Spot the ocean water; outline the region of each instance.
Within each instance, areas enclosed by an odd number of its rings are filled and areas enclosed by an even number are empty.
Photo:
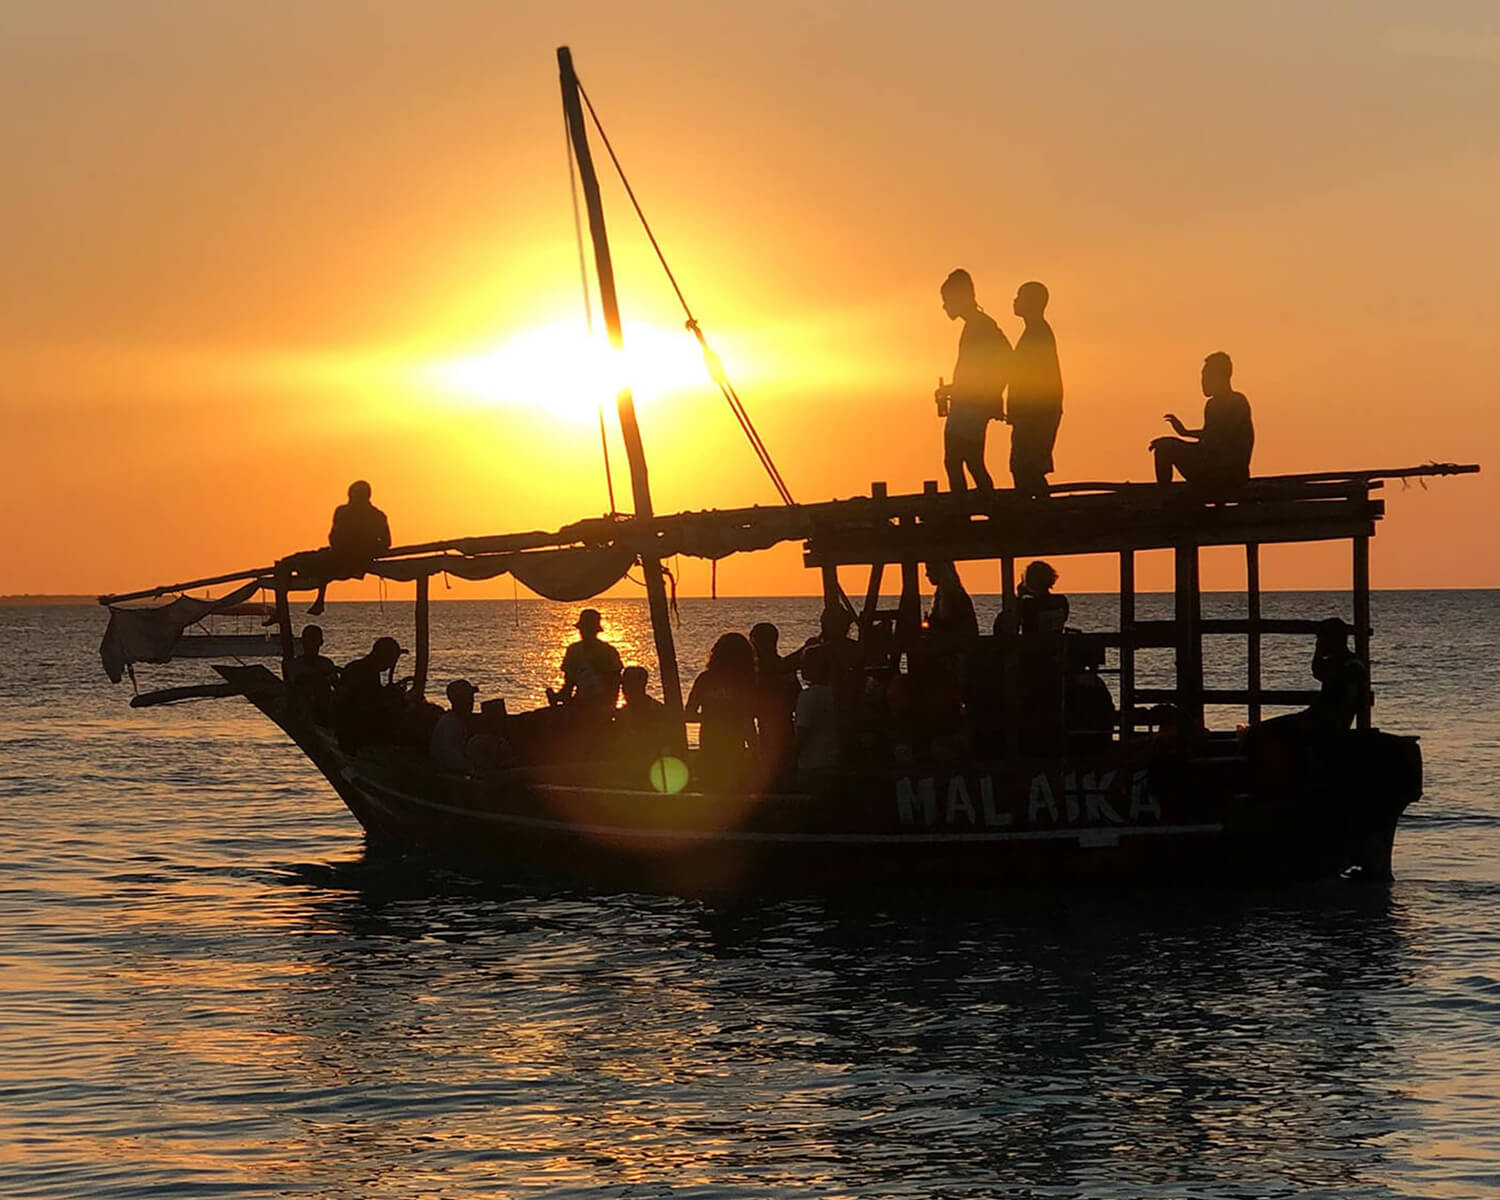
[[[85,608],[0,608],[0,1195],[23,1197],[1301,1197],[1500,1196],[1500,743],[1500,592],[1403,592],[1375,596],[1377,722],[1423,737],[1427,792],[1401,828],[1391,888],[1332,885],[1265,893],[929,894],[713,904],[639,895],[529,890],[427,864],[367,860],[359,829],[324,782],[277,732],[240,700],[133,711],[97,669],[101,613]],[[544,602],[435,604],[433,692],[460,673],[515,705],[538,698],[569,635],[573,610]],[[719,631],[771,617],[794,645],[813,630],[815,601],[683,601],[680,646],[687,679]],[[332,605],[324,623],[336,659],[362,652],[377,632],[409,633],[409,604]],[[651,661],[642,604],[601,604],[627,660]],[[1269,616],[1348,614],[1347,596],[1279,593],[1265,602]],[[1267,684],[1305,687],[1308,646],[1289,641],[1268,653]],[[1210,647],[1209,679],[1232,684],[1244,670],[1235,645]],[[1108,625],[1112,600],[1074,597],[1075,625]],[[142,673],[155,686],[205,677],[191,662]],[[1211,596],[1209,616],[1236,612],[1237,596]]]

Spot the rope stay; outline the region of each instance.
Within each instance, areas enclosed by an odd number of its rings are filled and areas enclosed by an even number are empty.
[[[579,82],[579,93],[647,237],[686,316],[685,327],[698,341],[708,373],[720,390],[782,502],[789,506],[796,503],[771,455],[728,376],[721,360],[708,344],[700,326],[689,305],[626,175],[611,142],[583,85]],[[575,199],[575,225],[577,220]]]
[[[591,346],[593,339],[592,306],[578,198],[578,187],[572,133],[565,114],[564,119],[565,138],[570,184],[570,195],[587,333]],[[596,405],[610,515],[618,514],[612,482],[612,474],[602,399]]]

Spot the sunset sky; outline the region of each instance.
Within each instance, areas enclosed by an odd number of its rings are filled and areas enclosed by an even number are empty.
[[[1149,479],[1147,444],[1170,409],[1199,424],[1198,366],[1206,352],[1227,349],[1256,414],[1258,474],[1477,460],[1491,473],[1387,493],[1391,511],[1373,552],[1377,587],[1500,586],[1500,417],[1491,369],[1500,306],[1500,4],[1373,0],[1085,3],[504,3],[493,0],[13,1],[0,8],[0,263],[0,332],[9,469],[0,480],[0,593],[120,590],[255,565],[320,542],[350,479],[368,478],[399,542],[555,525],[607,509],[595,411],[602,371],[587,362],[554,49],[566,42],[685,290],[799,500],[852,495],[881,478],[896,492],[941,477],[941,431],[930,392],[952,366],[958,331],[940,311],[938,283],[960,264],[1013,339],[1010,299],[1022,280],[1048,283],[1067,393],[1054,479]],[[667,285],[617,186],[605,193],[657,510],[775,503],[775,494],[705,374]],[[720,591],[747,594],[817,590],[794,548],[721,564]],[[1269,554],[1267,586],[1342,586],[1349,575],[1343,552]],[[1008,431],[992,425],[990,467],[1003,478]],[[1074,587],[1108,587],[1104,565],[1078,564]],[[685,564],[685,590],[706,591],[707,564]],[[627,503],[623,453],[611,429],[617,493]],[[1236,572],[1210,563],[1207,584],[1237,587]]]

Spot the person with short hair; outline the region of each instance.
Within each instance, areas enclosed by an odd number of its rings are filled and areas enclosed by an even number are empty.
[[[826,647],[815,643],[802,652],[801,671],[807,685],[797,697],[794,719],[795,741],[795,759],[798,770],[804,772],[822,772],[837,768],[839,755],[839,726],[833,684],[832,659]]]
[[[335,508],[329,534],[329,546],[321,555],[321,562],[314,568],[323,571],[315,600],[308,610],[309,615],[321,615],[325,609],[327,583],[333,579],[362,578],[374,558],[391,547],[391,533],[386,515],[371,503],[372,490],[369,482],[357,480],[348,487],[348,502]]]
[[[779,652],[779,629],[772,622],[759,622],[750,629],[749,639],[755,653],[756,673],[756,721],[759,753],[769,775],[776,775],[790,761],[794,739],[793,716],[800,689],[793,660],[782,657]]]
[[[405,699],[405,690],[394,678],[394,670],[400,657],[406,653],[394,638],[383,636],[375,639],[370,653],[349,663],[341,671],[333,703],[335,726],[341,746],[350,753],[367,743],[393,740]]]
[[[1255,436],[1249,400],[1231,386],[1233,365],[1228,354],[1216,351],[1205,358],[1201,374],[1201,387],[1206,399],[1202,428],[1189,430],[1172,412],[1163,417],[1180,436],[1155,438],[1148,447],[1154,455],[1156,480],[1163,485],[1172,482],[1174,468],[1185,481],[1223,487],[1242,484],[1248,480]]]
[[[1013,301],[1013,312],[1026,323],[1011,355],[1005,416],[1011,426],[1010,468],[1015,489],[1027,497],[1041,497],[1048,493],[1047,475],[1054,469],[1053,453],[1062,414],[1063,389],[1055,336],[1044,315],[1049,299],[1048,289],[1040,282],[1030,281],[1021,285]]]
[[[952,271],[941,287],[943,310],[950,319],[964,321],[951,383],[940,383],[935,393],[939,416],[946,416],[944,439],[944,465],[952,493],[967,491],[966,469],[978,491],[993,491],[993,482],[984,462],[986,428],[990,419],[1004,419],[1004,397],[1011,354],[1010,343],[995,321],[978,305],[971,276],[962,268]]]
[[[601,639],[602,617],[597,609],[587,608],[581,611],[575,625],[580,637],[566,649],[561,666],[564,683],[560,690],[547,689],[548,701],[565,705],[570,704],[608,714],[614,710],[618,699],[622,668],[621,656],[614,647]]]
[[[287,681],[296,700],[317,723],[326,724],[330,714],[332,699],[339,675],[339,669],[333,661],[321,653],[325,634],[320,626],[310,623],[302,629],[299,641],[299,654],[288,665]]]
[[[455,679],[448,684],[445,691],[451,708],[436,721],[429,742],[429,755],[434,765],[441,771],[468,774],[472,772],[474,764],[469,751],[469,740],[473,733],[473,719],[476,688],[467,679]]]

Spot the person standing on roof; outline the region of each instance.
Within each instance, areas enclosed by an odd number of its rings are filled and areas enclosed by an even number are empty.
[[[943,308],[948,318],[965,322],[951,384],[939,382],[935,395],[939,416],[945,416],[944,463],[951,491],[959,494],[967,490],[966,469],[980,491],[993,491],[993,481],[984,464],[986,425],[992,419],[1004,419],[1004,395],[1012,350],[1008,340],[995,321],[977,303],[973,282],[968,272],[960,268],[948,275],[941,288]]]
[[[1009,375],[1007,418],[1012,427],[1010,466],[1015,490],[1029,497],[1046,496],[1048,489],[1047,476],[1054,468],[1052,455],[1062,414],[1063,388],[1054,333],[1043,315],[1049,299],[1048,289],[1038,281],[1021,284],[1013,303],[1013,312],[1026,323],[1012,354]]]
[[[601,639],[602,619],[599,610],[588,608],[581,611],[576,623],[580,638],[566,649],[561,666],[564,682],[561,691],[548,690],[548,699],[561,704],[570,704],[596,710],[608,716],[616,707],[622,671],[622,661],[617,649]]]
[[[324,573],[314,604],[308,609],[309,615],[321,615],[325,608],[327,584],[330,579],[362,578],[375,557],[390,549],[391,535],[386,515],[371,503],[372,490],[368,482],[358,480],[348,486],[348,502],[335,508],[329,534],[329,547],[323,558]]]
[[[1250,406],[1245,396],[1231,387],[1232,362],[1225,352],[1216,352],[1205,358],[1201,374],[1201,385],[1206,401],[1202,428],[1188,430],[1174,413],[1167,413],[1164,418],[1179,436],[1155,438],[1148,447],[1154,455],[1156,480],[1163,484],[1172,482],[1174,468],[1187,481],[1215,486],[1230,486],[1247,482],[1255,436]]]

